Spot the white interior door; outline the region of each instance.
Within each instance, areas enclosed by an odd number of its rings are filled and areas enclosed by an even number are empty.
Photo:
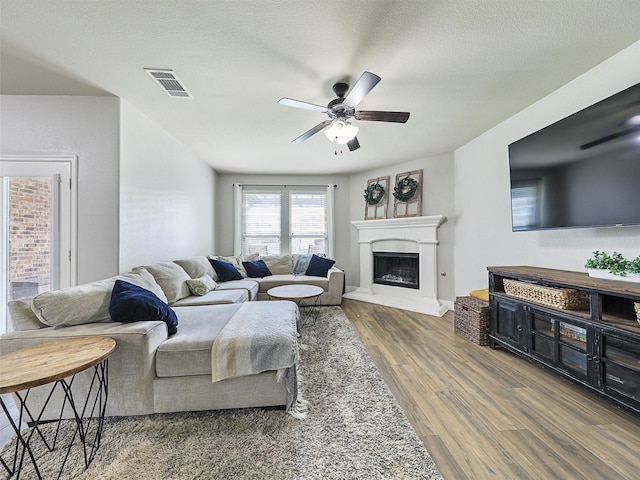
[[[74,185],[75,157],[1,157],[0,162],[0,237],[2,273],[0,280],[0,293],[2,309],[0,321],[0,333],[7,330],[7,302],[14,299],[32,295],[49,290],[69,287],[75,283],[74,239],[75,235],[75,190]]]

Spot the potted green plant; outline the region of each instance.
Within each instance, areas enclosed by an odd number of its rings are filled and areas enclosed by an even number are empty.
[[[628,260],[621,254],[615,251],[611,256],[603,251],[595,251],[592,258],[587,259],[585,266],[590,276],[596,278],[612,279],[621,281],[640,282],[640,255],[632,260]]]

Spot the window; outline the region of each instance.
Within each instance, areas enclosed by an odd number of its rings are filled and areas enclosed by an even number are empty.
[[[525,230],[537,225],[538,186],[535,184],[522,184],[512,186],[511,192],[512,212],[513,230]]]
[[[289,196],[290,220],[290,253],[296,254],[313,253],[319,253],[326,254],[327,230],[327,217],[326,192],[318,193],[295,193],[291,192]]]
[[[263,255],[279,255],[281,251],[281,193],[265,191],[243,191],[242,198],[242,254],[257,252]]]
[[[236,248],[243,254],[258,253],[262,255],[300,254],[307,253],[325,254],[329,256],[331,223],[330,196],[331,188],[323,187],[264,187],[242,186],[242,194],[237,197],[241,204],[238,213],[241,217],[239,220],[240,230],[235,233],[240,235],[240,243],[236,238]]]

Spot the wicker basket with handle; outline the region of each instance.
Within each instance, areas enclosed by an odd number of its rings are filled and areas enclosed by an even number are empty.
[[[454,332],[462,336],[475,344],[483,346],[489,345],[489,303],[485,301],[469,296],[457,297],[454,306]]]

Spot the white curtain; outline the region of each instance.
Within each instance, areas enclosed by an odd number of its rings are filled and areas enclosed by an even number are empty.
[[[327,194],[326,198],[327,208],[327,226],[328,246],[327,257],[335,260],[335,225],[334,216],[335,196],[334,194],[336,185],[327,185]]]
[[[238,255],[242,254],[242,224],[243,214],[242,210],[243,206],[242,196],[243,192],[243,188],[242,184],[234,184],[233,193],[234,191],[234,255]]]

